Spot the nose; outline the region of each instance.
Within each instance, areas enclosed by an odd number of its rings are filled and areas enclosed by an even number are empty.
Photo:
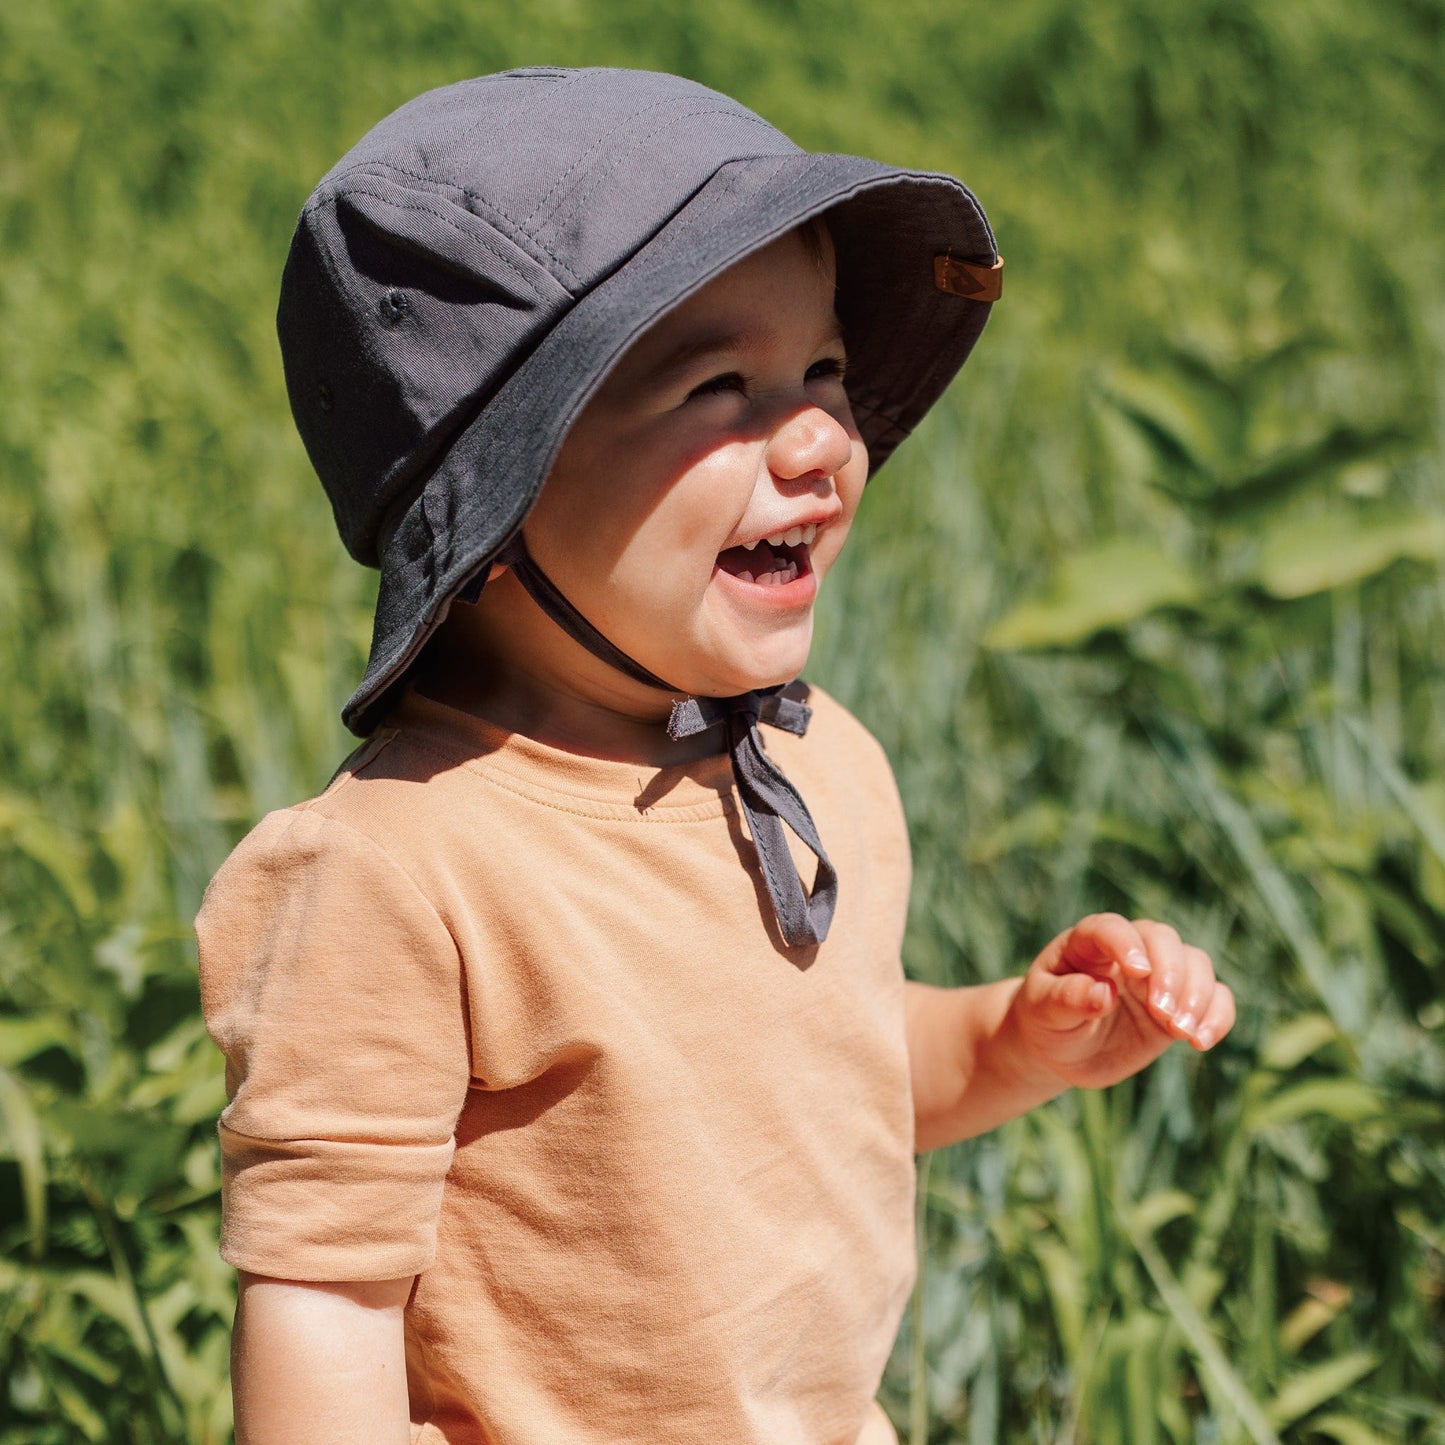
[[[848,431],[839,420],[818,406],[809,405],[787,417],[770,438],[765,453],[766,462],[773,475],[782,481],[831,480],[851,459],[854,442]]]

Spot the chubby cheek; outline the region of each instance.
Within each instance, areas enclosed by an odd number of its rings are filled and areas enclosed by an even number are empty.
[[[858,469],[859,474],[851,478],[839,477],[838,494],[844,508],[837,520],[830,524],[816,542],[810,557],[810,564],[820,583],[840,554],[847,540],[862,494],[867,475],[866,465]]]
[[[623,566],[656,582],[667,576],[680,605],[697,604],[710,582],[718,554],[729,542],[747,506],[755,464],[741,446],[722,446],[704,458],[668,457],[669,466],[656,468],[670,483],[654,492],[627,542]]]
[[[826,533],[819,538],[810,554],[810,565],[820,584],[824,579],[841,552],[846,541],[851,523],[851,517],[845,516],[829,526]]]

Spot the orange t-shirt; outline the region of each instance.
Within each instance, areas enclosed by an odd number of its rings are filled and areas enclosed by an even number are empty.
[[[205,1021],[227,1058],[222,1256],[238,1269],[293,1280],[346,1281],[419,1276],[404,1315],[414,1441],[432,1445],[563,1445],[665,1440],[670,1445],[871,1445],[896,1438],[873,1400],[913,1278],[913,1134],[900,957],[909,875],[907,834],[890,769],[876,741],[838,704],[816,689],[806,738],[764,728],[767,748],[805,797],[840,877],[837,914],[823,946],[790,950],[779,940],[724,754],[658,770],[555,750],[430,699],[413,689],[319,798],[265,816],[215,875],[197,921]]]

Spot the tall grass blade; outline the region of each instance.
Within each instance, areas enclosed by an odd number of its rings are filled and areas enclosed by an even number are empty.
[[[1356,1011],[1345,1003],[1330,960],[1284,872],[1271,857],[1254,820],[1220,782],[1205,747],[1198,741],[1188,741],[1176,731],[1160,729],[1156,733],[1162,755],[1186,785],[1191,797],[1229,840],[1267,909],[1268,917],[1293,953],[1313,991],[1329,1013],[1348,1048],[1360,1024]]]
[[[24,1084],[9,1070],[0,1065],[0,1122],[4,1127],[9,1153],[15,1160],[19,1170],[27,1224],[30,1252],[38,1258],[46,1246],[46,1166],[43,1135],[40,1121]]]
[[[1379,737],[1354,718],[1344,718],[1345,725],[1364,751],[1366,757],[1400,807],[1419,831],[1421,837],[1438,860],[1445,866],[1445,825],[1425,804],[1418,789],[1387,753]]]
[[[1133,1224],[1126,1207],[1115,1199],[1114,1213],[1175,1323],[1203,1368],[1203,1379],[1237,1417],[1255,1445],[1282,1445],[1263,1408],[1228,1361],[1208,1325],[1173,1274],[1152,1238]]]
[[[1324,1436],[1335,1441],[1340,1445],[1393,1445],[1393,1443],[1356,1418],[1332,1412],[1313,1418],[1308,1424],[1312,1433]]]
[[[1277,1429],[1284,1429],[1342,1393],[1377,1368],[1380,1362],[1376,1355],[1364,1351],[1354,1351],[1324,1362],[1296,1375],[1280,1390],[1267,1408],[1270,1421]]]

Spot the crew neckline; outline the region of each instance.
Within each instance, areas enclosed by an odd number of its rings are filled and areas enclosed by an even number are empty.
[[[411,680],[380,727],[431,751],[443,750],[459,764],[513,791],[578,812],[578,804],[592,805],[584,811],[601,810],[600,816],[640,817],[661,813],[680,819],[683,814],[714,817],[737,806],[731,759],[725,750],[675,764],[653,765],[577,753],[509,730],[478,715],[422,693]]]

